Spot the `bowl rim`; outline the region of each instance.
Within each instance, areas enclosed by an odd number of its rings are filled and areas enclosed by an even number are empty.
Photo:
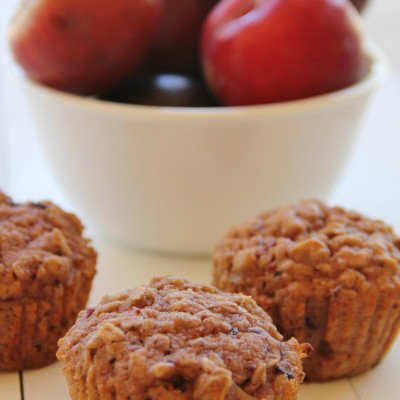
[[[322,108],[331,105],[366,95],[384,83],[389,77],[391,68],[388,59],[377,46],[367,41],[364,45],[364,51],[370,61],[370,66],[367,74],[359,81],[352,85],[339,90],[307,98],[283,102],[255,105],[208,107],[175,107],[140,105],[115,102],[100,99],[93,97],[70,93],[49,87],[28,78],[20,68],[12,67],[12,74],[22,86],[40,96],[52,96],[53,100],[71,106],[96,112],[106,112],[124,116],[158,117],[218,118],[252,116],[276,114]]]

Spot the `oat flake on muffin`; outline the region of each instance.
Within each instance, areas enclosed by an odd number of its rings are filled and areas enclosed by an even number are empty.
[[[386,223],[368,218],[358,213],[337,207],[332,208],[317,200],[308,200],[267,213],[230,230],[213,252],[214,268],[214,285],[229,292],[241,292],[252,296],[271,316],[279,331],[287,338],[294,336],[301,342],[311,343],[315,353],[303,363],[308,380],[321,381],[356,375],[369,369],[380,361],[392,344],[400,328],[400,240]]]
[[[301,345],[294,339],[284,342],[267,314],[248,296],[224,293],[211,286],[194,284],[177,277],[153,278],[149,286],[141,286],[113,296],[105,296],[97,306],[80,313],[76,323],[59,343],[60,348],[56,356],[65,363],[64,373],[67,377],[71,398],[83,400],[105,399],[166,400],[287,400],[294,399],[304,375],[301,360],[310,350],[309,345]]]
[[[82,237],[83,227],[77,217],[62,210],[50,202],[16,204],[0,190],[0,370],[15,371],[43,366],[56,360],[57,341],[73,324],[79,311],[85,307],[94,274],[97,254],[86,239]]]

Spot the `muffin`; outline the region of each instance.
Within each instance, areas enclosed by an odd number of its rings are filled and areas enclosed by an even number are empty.
[[[149,286],[143,286],[112,296],[105,296],[97,306],[80,313],[76,323],[59,343],[60,348],[56,356],[65,363],[64,372],[68,382],[71,398],[83,400],[120,399],[150,400],[246,400],[255,399],[271,400],[275,399],[284,400],[294,399],[304,375],[301,360],[310,350],[309,345],[300,345],[295,338],[284,342],[267,314],[249,297],[238,294],[225,294],[211,286],[194,284],[177,277],[153,278]]]
[[[87,240],[81,236],[83,227],[77,217],[62,210],[50,202],[17,204],[0,191],[0,370],[15,371],[43,366],[56,360],[57,340],[64,335],[74,322],[79,311],[85,307],[95,271],[96,253]]]
[[[308,381],[323,381],[356,375],[368,370],[380,361],[392,344],[399,330],[400,322],[400,241],[391,228],[382,222],[370,219],[358,213],[337,207],[331,208],[317,200],[309,200],[266,213],[242,225],[230,230],[213,252],[213,281],[218,288],[230,292],[240,292],[252,296],[262,308],[268,312],[284,338],[296,337],[298,341],[311,343],[315,353],[303,364]]]

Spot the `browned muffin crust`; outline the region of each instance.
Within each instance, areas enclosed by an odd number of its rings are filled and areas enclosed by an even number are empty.
[[[32,368],[48,364],[56,359],[57,341],[72,325],[79,311],[85,307],[94,274],[97,254],[82,235],[83,226],[76,216],[66,213],[50,202],[17,204],[0,191],[0,370],[16,370]]]
[[[331,208],[317,200],[308,200],[300,203],[263,214],[247,223],[232,229],[214,250],[214,282],[220,289],[232,292],[241,292],[252,296],[271,316],[279,331],[287,338],[293,336],[299,340],[311,343],[315,351],[314,355],[304,363],[307,379],[320,381],[358,374],[367,370],[379,362],[392,343],[400,327],[400,241],[391,228],[381,221],[369,219],[356,212],[348,211],[338,207]]]
[[[294,339],[284,342],[267,314],[249,297],[237,294],[225,294],[211,286],[194,284],[177,277],[153,278],[149,286],[142,286],[117,295],[104,297],[98,306],[81,312],[76,323],[64,338],[59,341],[60,348],[56,356],[65,363],[64,371],[69,384],[70,394],[73,399],[203,400],[295,399],[303,374],[301,360],[309,350],[309,345],[301,345]]]

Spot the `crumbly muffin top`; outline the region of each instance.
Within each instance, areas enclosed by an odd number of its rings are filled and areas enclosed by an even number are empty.
[[[366,283],[371,282],[378,287],[389,285],[400,286],[400,240],[384,222],[371,219],[353,211],[346,211],[338,206],[332,208],[317,200],[305,200],[298,204],[285,207],[266,213],[240,226],[232,228],[213,252],[214,266],[214,281],[220,288],[230,291],[239,291],[256,296],[261,302],[268,299],[258,298],[262,294],[272,299],[283,287],[303,292],[331,290],[338,287],[355,290]]]
[[[284,342],[267,314],[249,297],[238,294],[226,294],[211,286],[194,284],[177,277],[153,278],[149,286],[142,286],[117,295],[104,297],[98,306],[81,312],[76,323],[64,338],[59,340],[58,358],[66,363],[65,371],[75,389],[70,389],[76,398],[126,398],[146,400],[176,399],[180,400],[243,399],[293,399],[303,378],[301,360],[309,350],[308,345],[299,345],[295,339]]]
[[[10,300],[25,296],[43,298],[46,294],[46,287],[62,284],[69,282],[77,271],[91,278],[95,274],[96,252],[89,244],[89,240],[82,237],[83,226],[80,221],[75,215],[65,212],[50,202],[17,204],[0,191],[0,300]]]

